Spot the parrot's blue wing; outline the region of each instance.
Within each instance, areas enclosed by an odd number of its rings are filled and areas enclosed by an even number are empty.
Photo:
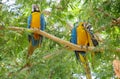
[[[42,13],[40,17],[41,21],[40,19],[41,23],[40,21],[41,25],[41,26],[40,30],[44,31],[46,26],[46,24],[45,19],[43,14]],[[41,45],[43,38],[44,37],[40,35],[40,39],[39,42]]]
[[[27,20],[27,28],[30,28],[31,22],[31,20],[32,16],[30,15]],[[31,34],[30,36],[29,34],[28,37],[29,43],[32,38]]]
[[[70,41],[75,44],[77,44],[77,37],[76,32],[76,28],[75,26],[72,30],[71,35],[71,40]]]
[[[31,15],[28,17],[27,24],[27,28],[30,28],[32,16]]]
[[[41,20],[40,24],[41,22],[41,30],[43,30],[44,32],[46,24],[45,19],[43,14],[41,14],[40,20],[41,18],[40,22]]]

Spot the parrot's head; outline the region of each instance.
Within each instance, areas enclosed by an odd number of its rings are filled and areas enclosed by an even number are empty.
[[[36,4],[32,4],[32,12],[39,12],[40,10],[39,11],[39,6]]]
[[[84,23],[84,27],[89,31],[93,29],[91,24],[89,23]]]
[[[83,28],[84,28],[84,24],[86,23],[83,22],[81,22],[77,25],[80,26]]]
[[[88,30],[92,30],[92,25],[90,23],[84,22],[78,22],[73,25],[75,26],[81,26],[79,27],[84,28]]]

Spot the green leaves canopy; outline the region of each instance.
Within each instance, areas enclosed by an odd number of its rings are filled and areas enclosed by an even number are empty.
[[[113,25],[112,22],[113,18],[117,18],[120,17],[120,0],[67,0],[16,0],[16,3],[13,5],[7,5],[4,3],[0,3],[0,26],[8,27],[13,26],[22,27],[26,28],[27,24],[27,17],[30,15],[31,11],[31,5],[35,3],[37,3],[40,7],[41,13],[45,10],[49,10],[51,14],[47,15],[45,14],[44,13],[47,25],[45,31],[58,37],[65,40],[70,40],[70,26],[66,25],[68,24],[72,26],[77,21],[82,21],[89,22],[93,25],[94,31],[103,26],[107,28],[103,31],[98,32],[104,36],[104,42],[100,44],[101,48],[103,46],[107,46],[112,49],[117,48],[115,47],[120,47],[120,27],[119,29],[120,24],[116,25]],[[75,56],[73,52],[68,50],[64,48],[64,46],[53,41],[49,39],[45,38],[44,39],[41,47],[35,51],[31,59],[31,61],[33,64],[32,68],[31,68],[29,74],[27,71],[17,72],[16,71],[22,67],[25,64],[28,45],[29,45],[28,42],[27,37],[28,33],[24,33],[8,30],[0,30],[0,74],[0,78],[8,78],[7,74],[8,75],[10,72],[15,72],[15,73],[8,77],[10,78],[15,79],[13,78],[22,79],[24,78],[29,79],[34,79],[32,78],[39,79],[70,79],[70,78],[74,79],[73,75],[71,74],[79,74],[83,75],[83,67],[76,63]],[[112,62],[117,56],[119,59],[119,51],[118,53],[113,51],[112,52],[107,49],[105,50],[107,51],[103,51],[102,54],[97,55],[94,63],[94,70],[91,71],[94,72],[96,77],[99,78],[104,79],[102,78],[108,79],[115,76],[114,75],[114,74],[112,66]],[[57,53],[60,52],[61,54],[56,55],[48,59],[43,59],[43,57],[49,54]],[[87,54],[88,57],[90,62],[92,62],[89,54]],[[10,9],[12,6],[14,10]]]

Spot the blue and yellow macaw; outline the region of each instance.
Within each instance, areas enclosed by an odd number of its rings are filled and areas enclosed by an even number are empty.
[[[90,46],[94,46],[93,43],[93,41],[92,41],[90,32],[87,31],[85,25],[85,23],[84,22],[80,22],[75,24],[73,30],[72,28],[71,41],[72,43],[82,46],[87,46],[85,47]],[[92,79],[90,70],[88,62],[86,55],[86,51],[75,51],[75,53],[77,60],[81,62],[85,70],[86,76],[87,79]]]
[[[38,29],[39,29],[43,31],[45,30],[45,22],[44,15],[40,13],[41,12],[34,10],[36,11],[33,11],[31,15],[28,17],[28,21],[27,24],[28,24],[27,28],[31,29],[29,28]],[[42,41],[42,36],[38,34],[34,33],[30,34],[32,35],[28,35],[28,39],[30,44],[28,50],[28,56],[26,57],[28,57],[33,54],[34,50],[39,46],[41,45]]]

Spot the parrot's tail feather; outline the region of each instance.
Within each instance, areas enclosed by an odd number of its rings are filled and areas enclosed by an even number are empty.
[[[30,44],[28,48],[28,51],[27,58],[32,55],[34,51],[38,46],[33,46],[31,41]]]
[[[92,79],[92,78],[91,74],[90,69],[87,58],[85,57],[87,56],[85,56],[80,53],[79,54],[79,58],[84,68],[86,74],[86,78],[88,79]]]
[[[83,51],[75,51],[76,59],[81,62],[81,60],[79,56],[79,54],[82,54],[80,55],[85,56],[85,52]]]
[[[35,49],[34,48],[31,44],[28,49],[28,52],[27,57],[31,56],[33,53]]]

